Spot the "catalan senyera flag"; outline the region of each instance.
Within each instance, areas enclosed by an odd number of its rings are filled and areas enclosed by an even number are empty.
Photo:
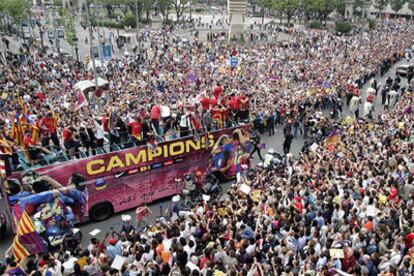
[[[14,257],[18,260],[31,255],[47,252],[47,248],[43,242],[43,241],[36,229],[27,212],[24,212],[20,220],[17,231],[16,235],[13,242],[13,249],[12,249]]]
[[[31,128],[32,129],[31,138],[34,144],[37,144],[39,141],[39,135],[40,131],[38,127],[36,125],[32,125]]]

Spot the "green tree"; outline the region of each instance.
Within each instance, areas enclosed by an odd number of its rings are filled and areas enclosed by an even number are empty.
[[[115,13],[115,11],[114,6],[115,8],[118,4],[119,6],[119,0],[96,0],[95,3],[97,3],[101,2],[107,11],[107,13],[109,17],[113,17]]]
[[[303,0],[303,6],[305,13],[305,14],[308,18],[306,19],[308,19],[312,16],[321,21],[323,21],[327,19],[328,15],[334,11],[337,7],[341,7],[342,4],[341,4],[340,0]],[[345,9],[344,6],[343,9]]]
[[[377,10],[378,8],[378,11],[381,17],[381,14],[383,14],[383,12],[389,3],[389,0],[376,0],[374,5]]]
[[[156,8],[157,12],[161,13],[164,18],[164,20],[168,21],[169,10],[172,4],[170,0],[157,0],[156,3]]]
[[[257,13],[256,12],[257,7],[260,7],[261,11],[262,21],[262,27],[264,23],[264,21],[265,13],[272,8],[273,2],[276,2],[273,0],[249,0],[250,5],[252,6],[253,14]]]
[[[391,0],[390,2],[392,10],[395,12],[397,12],[402,9],[402,8],[406,1],[404,0]]]
[[[295,12],[297,12],[300,6],[300,0],[276,0],[278,1],[274,1],[272,6],[273,6],[274,9],[279,11],[283,16],[283,14],[287,17],[288,25],[289,25],[293,16]]]
[[[190,4],[191,0],[171,0],[171,4],[173,7],[175,11],[177,19],[177,22],[179,22],[181,17],[189,4]]]
[[[1,10],[7,15],[18,25],[20,25],[28,16],[28,12],[30,11],[28,2],[25,0],[1,0],[0,3],[0,10]]]
[[[65,28],[65,37],[67,41],[70,45],[73,45],[73,38],[76,34],[76,32],[74,24],[72,15],[68,12],[68,10],[64,8],[60,8],[59,11],[60,20]]]
[[[146,20],[148,20],[150,19],[150,15],[152,10],[155,3],[155,1],[153,0],[141,0],[143,7],[143,11],[144,11],[146,16]]]

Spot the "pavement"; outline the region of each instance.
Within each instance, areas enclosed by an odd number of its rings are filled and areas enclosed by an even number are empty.
[[[102,231],[95,237],[102,238],[108,230],[112,227],[119,232],[122,226],[121,215],[128,214],[135,218],[135,209],[134,209],[113,215],[110,219],[100,222],[94,223],[92,222],[81,225],[79,227],[83,234],[83,239],[82,244],[86,247],[92,237],[89,233],[96,228]],[[278,152],[282,153],[283,134],[282,127],[278,125],[275,135],[270,137],[266,135],[262,136],[262,140],[266,145],[266,149],[273,148]],[[160,210],[164,213],[169,207],[170,201],[169,198],[160,200],[148,205],[148,206],[152,212],[148,219],[148,223],[154,223],[156,219],[165,214],[160,214]],[[9,226],[8,229],[4,237],[1,237],[0,244],[0,260],[4,257],[4,253],[11,244],[14,237]],[[304,143],[302,136],[300,136],[292,142],[291,152],[296,156],[300,151]],[[400,64],[407,63],[405,60],[398,63],[386,74],[382,77],[377,78],[378,83],[383,84],[388,76],[395,77],[395,68]],[[375,113],[377,114],[382,111],[381,101],[380,96],[376,98],[375,107]],[[232,182],[229,182],[222,184],[225,192],[232,183]],[[366,99],[366,90],[369,86],[368,84],[363,87],[363,99]],[[343,113],[343,117],[350,114],[346,106]],[[5,208],[3,199],[0,203],[1,211]],[[402,84],[403,86],[407,84],[407,80],[402,77]],[[254,157],[254,163],[258,163],[258,158],[256,154]],[[262,150],[262,155],[264,156],[266,150]]]
[[[211,14],[201,14],[193,13],[191,18],[199,19],[201,23],[206,25],[195,28],[200,32],[200,39],[207,40],[207,32],[228,32],[228,24],[220,25],[213,23],[219,19],[225,22],[227,18],[227,14],[224,10]],[[90,55],[89,33],[88,28],[84,29],[80,23],[82,16],[75,13],[74,18],[74,24],[78,41],[78,48],[80,61],[83,61],[87,55]],[[48,48],[50,52],[57,52],[56,39],[49,39],[47,30],[55,30],[54,17],[56,17],[56,11],[46,10],[40,18],[44,30],[43,36],[44,46]],[[94,28],[92,33],[94,38],[93,43],[94,46],[98,45],[97,38],[101,35],[108,37],[109,33],[113,32],[115,36],[119,33],[126,33],[135,34],[136,30],[118,30],[102,27]],[[64,39],[59,39],[59,47],[62,54],[71,56],[75,58],[76,56],[75,46],[70,44]],[[262,21],[261,17],[246,17],[245,31],[260,31],[259,25]],[[17,53],[24,40],[16,36],[2,35],[9,39],[10,43],[10,51]],[[194,33],[190,30],[187,29],[176,32],[182,37],[188,39],[194,39]],[[34,38],[40,42],[40,30],[38,26],[33,26]],[[282,40],[287,39],[286,34],[281,33],[277,35],[277,40]],[[115,47],[113,52],[114,56],[124,55]],[[0,40],[0,52],[5,51],[5,45]],[[264,22],[265,24],[276,19],[265,17]],[[130,52],[135,45],[132,43],[126,46]],[[172,13],[168,18],[175,20],[176,16]],[[183,15],[188,19],[190,15],[188,12]],[[208,28],[211,23],[212,28]],[[253,29],[250,28],[253,24]]]

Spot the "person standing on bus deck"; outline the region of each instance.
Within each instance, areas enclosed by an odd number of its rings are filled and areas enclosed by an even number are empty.
[[[130,137],[130,139],[131,143],[137,145],[135,146],[139,146],[143,144],[141,133],[142,129],[142,121],[140,117],[141,116],[135,116],[134,120],[128,124],[128,130]]]
[[[42,135],[43,137],[42,142],[42,146],[44,147],[48,147],[50,142],[51,139],[58,151],[61,147],[60,148],[59,138],[58,138],[56,129],[57,121],[52,112],[50,111],[49,111],[41,118],[40,123],[40,127],[42,130]]]
[[[248,112],[249,104],[249,99],[246,94],[245,92],[241,92],[240,95],[241,96],[236,97],[236,99],[239,105],[240,111],[240,120],[244,121],[249,119],[249,110]]]
[[[74,135],[76,134],[76,130],[73,126],[69,126],[69,127],[64,128],[62,135],[63,137],[64,145],[70,157],[72,158],[74,154],[77,158],[79,158],[79,149],[81,145],[80,145],[79,141],[75,140]]]
[[[159,128],[160,126],[161,109],[160,106],[155,104],[155,105],[152,106],[151,111],[151,124],[153,129],[155,133],[155,135],[159,136],[160,132]]]
[[[119,131],[117,127],[118,118],[117,114],[113,111],[112,110],[109,117],[108,128],[110,136],[110,150],[113,151],[114,151],[115,148],[112,146],[120,143],[120,136]]]
[[[206,113],[210,108],[210,97],[208,96],[206,91],[204,91],[201,100],[200,98],[200,102],[202,109],[202,114]]]
[[[94,119],[95,131],[95,139],[96,148],[103,148],[104,140],[104,128],[102,123],[102,119],[96,119],[95,121]]]
[[[230,96],[229,105],[229,109],[231,116],[234,121],[238,122],[240,118],[240,108],[239,101],[237,101],[235,93],[232,93]]]
[[[165,138],[167,135],[167,134],[171,127],[171,110],[169,106],[165,104],[162,104],[160,108],[160,114],[163,127],[162,128],[162,132],[160,128],[161,135]]]
[[[190,113],[188,109],[186,109],[186,112],[182,115],[181,116],[179,126],[180,124],[180,138],[188,136],[190,133],[190,128],[191,124],[190,119]]]

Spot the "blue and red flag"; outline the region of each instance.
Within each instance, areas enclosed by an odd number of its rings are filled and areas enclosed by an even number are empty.
[[[43,241],[43,240],[37,231],[27,212],[24,212],[20,220],[16,235],[13,242],[13,254],[16,259],[19,260],[25,257],[36,254],[41,253],[47,252],[47,248]]]

